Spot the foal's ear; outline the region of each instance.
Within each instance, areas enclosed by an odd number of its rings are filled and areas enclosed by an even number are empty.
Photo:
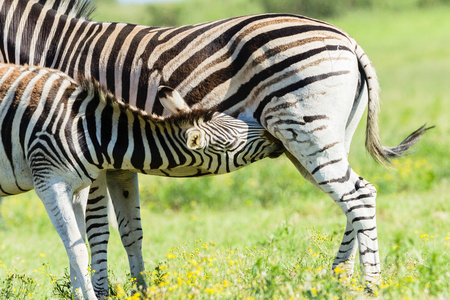
[[[158,96],[161,103],[165,109],[166,109],[173,114],[176,114],[182,112],[190,112],[191,110],[189,106],[186,103],[183,97],[174,89],[170,88],[171,87],[161,85],[158,89]]]
[[[198,129],[192,129],[187,131],[187,148],[193,150],[198,150],[206,147],[206,140],[204,132]]]

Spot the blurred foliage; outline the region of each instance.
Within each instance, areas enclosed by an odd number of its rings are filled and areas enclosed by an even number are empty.
[[[96,20],[115,21],[119,20],[132,23],[156,26],[176,26],[197,23],[242,15],[262,13],[287,13],[298,14],[316,18],[327,18],[340,16],[355,10],[387,10],[396,11],[450,4],[450,0],[398,0],[394,1],[388,0],[316,0],[190,0],[144,4],[124,5],[119,4],[114,0],[92,0],[98,7]]]

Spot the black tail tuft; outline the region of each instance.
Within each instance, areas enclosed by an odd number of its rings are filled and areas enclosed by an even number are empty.
[[[412,133],[404,140],[397,146],[393,147],[383,147],[383,151],[385,156],[389,158],[397,158],[406,155],[406,151],[419,141],[420,137],[428,130],[433,128],[436,126],[426,127],[426,124],[421,127]]]

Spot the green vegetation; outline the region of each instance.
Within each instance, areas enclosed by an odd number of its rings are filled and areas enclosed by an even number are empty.
[[[236,16],[261,13],[290,13],[304,15],[316,18],[326,18],[343,16],[356,10],[377,11],[402,11],[426,8],[449,4],[450,0],[398,0],[394,1],[386,0],[264,0],[230,0],[222,1],[202,0],[189,0],[150,4],[122,5],[113,0],[93,0],[98,8],[95,15],[95,19],[101,21],[119,21],[156,26],[175,26],[198,23]]]
[[[196,179],[176,179],[141,176],[142,215],[144,234],[144,255],[148,272],[149,296],[156,299],[238,299],[357,298],[363,295],[358,272],[352,280],[334,278],[330,268],[345,226],[345,217],[329,198],[303,179],[285,157],[274,160],[265,160],[237,172],[221,176]],[[398,161],[398,168],[386,170],[376,164],[364,151],[364,121],[359,128],[352,143],[351,162],[356,171],[378,187],[377,218],[383,274],[383,282],[377,293],[381,299],[446,299],[450,295],[450,161],[447,154],[450,141],[449,101],[450,41],[448,34],[450,6],[438,6],[417,10],[411,5],[407,10],[393,9],[358,9],[326,20],[346,30],[361,44],[376,66],[382,89],[383,104],[380,118],[381,134],[384,144],[394,145],[425,122],[437,127],[427,133],[416,147],[413,155]],[[7,229],[0,229],[0,298],[49,299],[66,293],[68,260],[63,247],[39,199],[32,193],[4,199],[1,211]],[[128,263],[117,232],[112,230],[109,257],[114,298],[127,299],[134,283],[127,277]],[[207,8],[213,13],[221,9],[231,15],[254,13],[248,10],[240,11],[214,4]],[[206,11],[199,9],[192,23],[227,16],[221,15],[202,15]],[[108,9],[101,3],[94,17],[111,18],[100,13],[112,13],[115,3]],[[133,17],[130,11],[122,9],[114,19]],[[136,23],[143,23],[139,17],[147,6],[136,6]],[[252,9],[249,1],[242,1],[242,7]]]

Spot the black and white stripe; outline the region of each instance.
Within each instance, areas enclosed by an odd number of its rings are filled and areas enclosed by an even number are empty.
[[[0,20],[4,36],[1,54],[4,60],[16,63],[42,64],[59,69],[71,75],[82,73],[97,79],[130,105],[159,114],[167,113],[156,97],[158,85],[162,84],[177,89],[190,107],[214,108],[238,118],[258,122],[283,144],[289,157],[303,175],[330,195],[347,215],[347,229],[334,266],[344,261],[353,267],[357,241],[359,246],[362,265],[365,269],[365,281],[373,282],[380,272],[375,225],[375,191],[373,186],[356,175],[349,166],[347,158],[352,137],[366,106],[368,106],[366,148],[377,161],[387,164],[392,156],[399,156],[416,142],[425,129],[419,129],[400,145],[393,148],[382,147],[378,133],[377,115],[379,106],[378,83],[374,69],[361,47],[345,32],[327,23],[300,16],[285,14],[270,14],[239,17],[194,25],[171,28],[158,28],[120,23],[101,23],[59,14],[31,1],[1,0]],[[138,204],[136,184],[128,184],[118,176],[107,176],[108,185],[117,188],[112,198],[115,206],[128,200],[128,212],[137,210]],[[27,39],[20,38],[13,20],[28,19],[30,24],[19,32],[26,32]],[[132,191],[135,201],[123,198],[123,191]],[[129,219],[129,226],[140,232],[140,224]],[[129,250],[129,258],[139,256],[138,250]],[[82,15],[83,10],[73,9]]]
[[[260,159],[279,155],[284,151],[283,147],[269,138],[265,130],[258,123],[247,123],[222,113],[202,110],[195,110],[164,118],[151,115],[125,104],[97,84],[83,80],[81,85],[62,72],[43,68],[0,64],[0,196],[16,195],[34,188],[41,199],[68,252],[71,268],[71,277],[75,296],[80,297],[96,298],[94,292],[102,292],[101,287],[92,286],[88,274],[88,254],[84,239],[86,231],[90,238],[91,250],[100,267],[105,267],[101,252],[96,246],[98,230],[93,229],[104,225],[96,221],[96,211],[101,210],[96,204],[102,201],[93,184],[90,189],[85,189],[109,170],[127,170],[146,174],[186,176],[203,176],[231,172]],[[90,215],[85,217],[88,193],[94,196],[90,198]],[[160,91],[162,101],[171,101],[170,95]],[[126,219],[121,219],[119,214],[119,226],[125,226]],[[127,211],[118,211],[121,215]]]

